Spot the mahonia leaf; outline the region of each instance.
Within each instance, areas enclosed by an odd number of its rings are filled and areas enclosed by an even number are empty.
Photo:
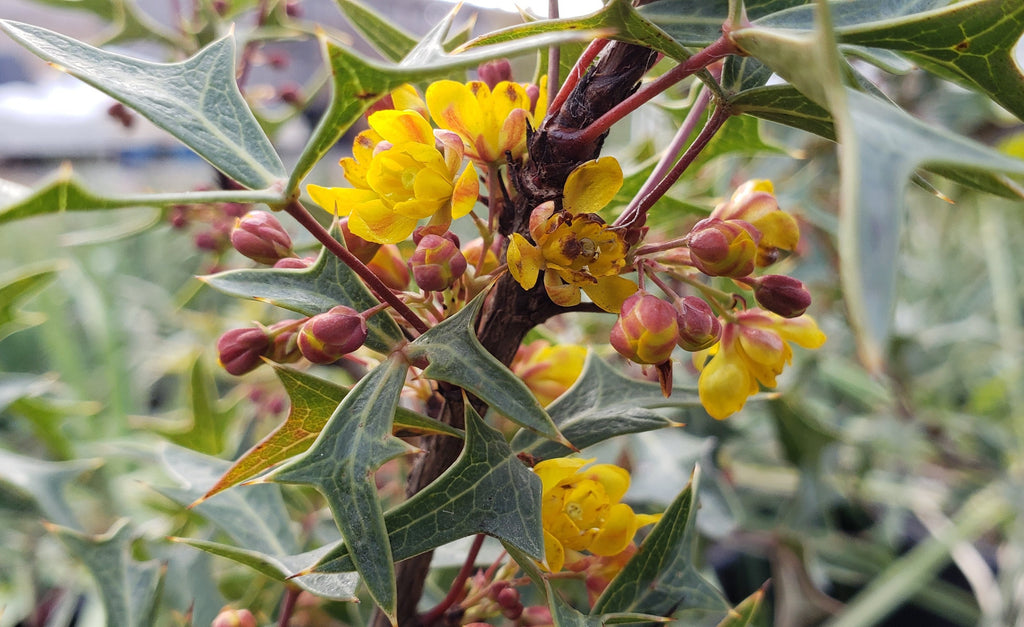
[[[303,269],[255,269],[233,270],[200,277],[203,282],[226,294],[261,301],[308,316],[323,313],[338,305],[346,305],[358,311],[364,311],[378,304],[376,300],[351,268],[326,249],[321,249],[318,259],[311,267]],[[387,313],[382,312],[368,318],[367,325],[369,333],[365,343],[367,347],[382,353],[390,353],[403,339],[401,330]]]
[[[450,76],[454,70],[475,68],[483,62],[498,58],[514,56],[566,42],[589,38],[591,33],[564,31],[544,33],[510,42],[460,51],[456,55],[445,52],[443,41],[454,19],[456,7],[397,65],[374,62],[362,58],[349,50],[348,46],[339,45],[322,37],[327,62],[331,70],[333,87],[331,103],[299,158],[286,187],[287,190],[295,190],[312,169],[372,104],[396,88],[406,83],[420,83]]]
[[[698,534],[696,526],[697,498],[701,470],[696,466],[689,483],[673,502],[630,560],[595,602],[592,614],[605,614],[615,612],[637,612],[663,616],[690,610],[727,612],[730,607],[713,585],[697,572],[695,565]]]
[[[231,424],[235,412],[231,409],[222,409],[218,407],[218,394],[216,382],[201,357],[197,357],[190,369],[187,393],[190,405],[191,419],[186,430],[171,431],[165,429],[164,435],[175,444],[209,455],[218,455],[223,451],[226,439],[226,431]]]
[[[66,528],[80,528],[79,522],[65,496],[66,486],[83,474],[99,468],[104,461],[97,459],[81,459],[61,462],[45,461],[23,456],[0,449],[0,490],[7,492],[0,501],[6,507],[35,513],[54,523]]]
[[[520,461],[499,432],[488,426],[472,407],[466,403],[466,445],[458,460],[439,478],[405,502],[388,512],[385,518],[395,561],[412,557],[458,539],[479,533],[488,534],[517,549],[532,559],[541,559],[543,552],[543,532],[540,515],[541,489],[540,479]],[[340,545],[325,556],[313,572],[345,572],[354,568],[348,546]]]
[[[15,275],[6,275],[0,279],[0,340],[15,332],[29,328],[38,324],[45,320],[45,314],[24,312],[18,308],[22,301],[26,300],[42,289],[56,277],[60,266],[53,264],[42,266],[22,268]]]
[[[211,202],[269,203],[280,202],[280,193],[274,192],[243,190],[230,190],[203,192],[189,192],[153,194],[149,193],[130,196],[114,196],[100,195],[86,188],[74,174],[70,165],[64,164],[53,174],[33,188],[5,186],[0,201],[0,224],[40,215],[58,213],[66,211],[99,211],[143,207],[163,207],[176,204]]]
[[[323,574],[315,573],[299,575],[323,556],[328,547],[294,555],[273,555],[258,551],[233,546],[211,541],[189,538],[171,537],[172,541],[188,545],[214,555],[221,556],[247,566],[277,581],[294,584],[320,597],[338,601],[359,601],[355,594],[359,579],[356,573],[339,573]]]
[[[330,417],[347,394],[348,389],[304,372],[272,364],[291,401],[288,418],[276,429],[239,458],[208,492],[203,499],[257,475],[277,464],[306,451],[320,433]],[[445,424],[402,407],[397,407],[393,427],[395,432],[409,432],[417,434],[445,434],[462,438],[462,432]]]
[[[490,407],[518,424],[545,437],[571,447],[525,383],[485,349],[475,335],[475,320],[489,290],[485,290],[461,310],[432,328],[404,348],[404,353],[414,362],[425,359],[430,363],[423,373],[424,377],[448,382],[461,388],[485,401]]]
[[[513,41],[518,38],[567,31],[591,35],[603,33],[609,38],[650,48],[678,60],[687,59],[691,53],[634,8],[629,0],[610,0],[599,10],[587,16],[574,18],[536,21],[500,30],[477,38],[467,43],[466,48],[497,44],[503,42]],[[717,28],[721,28],[722,20],[718,20]]]
[[[717,627],[747,627],[755,623],[758,618],[763,607],[763,602],[766,592],[767,584],[766,584],[750,595],[734,608],[730,610],[727,616],[719,623]]]
[[[383,55],[393,61],[398,62],[415,48],[417,40],[395,25],[393,18],[382,16],[355,0],[337,0],[338,5],[353,27]]]
[[[153,624],[160,592],[163,568],[156,560],[137,562],[131,556],[132,533],[126,519],[122,519],[104,536],[89,536],[60,526],[48,525],[48,529],[60,538],[74,556],[82,561],[91,573],[99,590],[106,616],[106,624],[128,627],[145,627]]]
[[[235,82],[235,50],[231,35],[217,40],[187,60],[172,64],[155,63],[100,50],[71,38],[36,26],[3,20],[0,25],[11,37],[42,58],[125,104],[173,135],[228,176],[250,189],[265,189],[277,185],[286,175],[282,162],[246,104]]]
[[[395,616],[396,596],[394,562],[373,473],[384,462],[413,449],[392,435],[392,421],[409,366],[400,356],[393,356],[361,379],[344,398],[313,445],[305,454],[270,474],[266,480],[311,485],[323,494],[330,506],[346,544],[353,549],[356,567],[375,601],[389,617]]]
[[[684,408],[705,414],[694,390],[675,388],[671,397],[665,398],[659,384],[633,379],[622,375],[593,352],[589,352],[582,373],[570,389],[548,406],[549,414],[564,436],[581,449],[622,434],[641,432],[681,425],[656,412],[655,408]],[[556,442],[543,439],[531,432],[521,430],[512,440],[511,445],[514,450],[527,452],[540,460],[569,454],[570,450]]]

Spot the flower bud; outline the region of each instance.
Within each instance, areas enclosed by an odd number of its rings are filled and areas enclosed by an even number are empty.
[[[478,237],[470,241],[463,247],[462,252],[469,264],[475,267],[480,263],[481,255],[484,255],[479,274],[487,274],[494,270],[498,267],[498,259],[494,252],[489,248],[484,251],[484,244],[483,239]]]
[[[707,218],[697,223],[689,233],[688,242],[692,263],[702,272],[710,276],[745,277],[753,271],[757,252],[757,240],[760,236],[754,228],[739,221],[725,221],[715,218]]]
[[[368,241],[351,232],[347,218],[340,221],[339,225],[346,248],[364,264],[369,263],[377,253],[381,246],[379,243]]]
[[[251,211],[236,220],[230,235],[231,242],[237,251],[249,258],[266,265],[273,265],[282,258],[294,256],[291,249],[292,242],[288,234],[277,219],[267,211]]]
[[[366,266],[392,290],[404,290],[408,285],[410,276],[406,264],[397,246],[393,244],[380,245],[379,249]]]
[[[620,354],[634,362],[644,364],[658,364],[668,360],[676,344],[678,329],[676,310],[668,302],[646,292],[638,291],[623,302],[620,315],[612,329],[610,336],[610,343]]]
[[[274,263],[273,267],[276,269],[306,269],[315,263],[315,259],[311,257],[302,258],[294,257],[285,257]]]
[[[678,329],[677,345],[686,350],[692,352],[708,348],[720,340],[722,329],[721,323],[715,315],[707,302],[697,296],[687,296],[676,301],[676,309]]]
[[[738,187],[728,201],[717,206],[709,216],[727,221],[738,220],[751,225],[762,235],[758,241],[758,252],[755,263],[759,267],[765,267],[775,262],[780,257],[780,251],[791,251],[795,249],[800,239],[799,226],[795,218],[787,212],[781,210],[775,197],[772,183],[767,180],[750,180]]]
[[[519,591],[515,588],[511,587],[504,587],[497,593],[496,598],[497,603],[504,609],[513,609],[518,608],[521,613],[522,607]]]
[[[421,238],[409,262],[409,267],[418,286],[425,291],[441,291],[449,288],[465,271],[468,263],[457,245],[447,238],[432,234],[427,234]]]
[[[447,227],[426,225],[428,226],[418,226],[414,231],[412,237],[414,244],[418,245],[425,235],[437,235],[449,240],[458,247],[462,245],[458,236],[447,229]]]
[[[225,608],[215,617],[211,624],[211,627],[257,627],[257,622],[253,614],[247,609],[235,609]]]
[[[802,282],[794,278],[782,275],[765,275],[757,279],[753,284],[755,298],[762,307],[785,318],[794,318],[803,314],[811,303],[811,295]]]
[[[217,344],[219,362],[226,371],[232,375],[239,376],[253,370],[262,364],[261,356],[269,347],[271,341],[267,334],[266,330],[260,327],[248,327],[229,330],[220,337]]]
[[[277,363],[290,363],[298,360],[302,355],[298,345],[299,320],[284,320],[270,326],[267,331],[271,338],[270,346],[265,353],[266,357]]]
[[[492,91],[501,81],[511,81],[512,77],[512,68],[508,59],[501,58],[486,62],[480,65],[477,70],[479,79],[486,84]]]
[[[367,326],[364,318],[355,310],[346,306],[336,306],[327,312],[311,317],[302,327],[298,334],[297,343],[302,355],[311,362],[319,364],[328,364],[361,347],[368,334]]]

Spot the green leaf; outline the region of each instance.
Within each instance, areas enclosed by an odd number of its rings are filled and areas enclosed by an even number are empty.
[[[570,31],[543,33],[514,41],[459,51],[456,55],[444,51],[444,40],[455,14],[454,8],[446,19],[428,33],[414,49],[397,65],[378,63],[366,60],[351,52],[348,48],[322,38],[326,58],[332,73],[332,101],[299,158],[286,187],[288,191],[298,189],[300,183],[314,167],[373,103],[404,83],[418,83],[449,76],[453,71],[474,68],[486,61],[503,57],[511,57],[554,45],[584,38],[589,34]]]
[[[74,512],[65,497],[65,491],[68,485],[83,474],[99,468],[104,461],[100,459],[81,459],[63,462],[53,462],[34,459],[0,449],[0,487],[4,484],[14,489],[15,495],[23,497],[23,503],[18,505],[20,510],[25,506],[31,507],[46,519],[63,527],[76,528],[80,527]],[[5,505],[11,503],[16,499],[5,493],[3,501]]]
[[[30,423],[35,436],[46,447],[53,458],[59,460],[65,460],[74,458],[74,445],[63,427],[67,418],[72,417],[80,419],[86,416],[94,416],[102,410],[103,404],[97,401],[64,401],[29,395],[26,395],[10,403],[9,412],[20,416]],[[5,404],[0,399],[0,408]],[[0,379],[1,386],[4,379]]]
[[[590,39],[599,34],[616,40],[648,47],[677,60],[682,60],[690,57],[690,52],[656,25],[644,17],[643,13],[634,9],[629,0],[610,0],[603,8],[586,17],[536,21],[500,30],[477,38],[467,44],[466,48],[510,42],[523,37],[531,37],[560,32],[576,32]]]
[[[689,483],[668,508],[661,519],[643,542],[638,551],[608,586],[593,606],[592,614],[605,614],[615,612],[645,613],[663,616],[690,610],[726,612],[730,607],[713,585],[697,572],[695,565],[697,561],[696,550],[698,535],[696,527],[697,497],[700,480],[700,467],[696,466]]]
[[[320,433],[330,417],[348,393],[348,389],[304,372],[275,364],[271,364],[290,398],[291,406],[287,419],[272,432],[239,458],[203,498],[207,498],[223,490],[255,476],[286,460],[306,451]],[[420,434],[430,433],[451,435],[462,438],[462,432],[438,421],[398,406],[393,424],[395,432],[408,431]]]
[[[223,492],[194,506],[192,510],[223,531],[238,545],[275,556],[291,555],[297,552],[299,547],[278,485],[256,485]],[[166,443],[156,451],[160,461],[180,487],[156,486],[155,490],[186,508],[207,492],[228,467],[228,462]]]
[[[750,595],[734,608],[730,610],[727,616],[718,625],[718,627],[748,627],[754,624],[758,618],[763,607],[763,601],[765,596],[767,584]]]
[[[226,431],[231,424],[234,413],[231,409],[218,409],[218,392],[215,379],[205,366],[202,358],[197,356],[191,368],[187,393],[191,407],[191,423],[185,432],[166,433],[167,438],[180,445],[208,455],[219,455],[225,449]]]
[[[248,108],[236,85],[234,44],[230,36],[218,40],[185,61],[169,64],[154,63],[100,50],[46,29],[11,21],[0,21],[0,27],[14,39],[39,56],[132,108],[161,128],[166,130],[231,178],[252,189],[270,188],[286,177],[285,170],[273,147]]]
[[[338,305],[345,305],[362,312],[379,303],[352,270],[326,249],[322,249],[316,263],[306,269],[256,269],[236,270],[200,277],[202,281],[222,292],[235,296],[261,301],[308,316],[323,313]],[[382,353],[389,353],[403,338],[401,330],[387,313],[381,312],[367,320],[369,333],[365,346]]]
[[[383,363],[360,380],[344,398],[313,445],[304,455],[273,472],[266,480],[311,485],[322,493],[328,502],[347,545],[353,549],[356,567],[375,601],[388,616],[395,616],[397,595],[391,547],[373,476],[374,471],[383,463],[413,448],[392,435],[392,421],[408,368],[404,360],[397,356]]]
[[[622,434],[642,432],[681,425],[657,412],[653,408],[676,407],[686,408],[704,413],[694,390],[674,389],[671,397],[665,398],[658,384],[634,379],[624,376],[594,353],[589,351],[582,373],[570,389],[547,407],[549,414],[564,436],[581,449]],[[521,430],[512,440],[511,445],[514,450],[527,452],[541,460],[569,454],[570,450],[558,443],[542,438],[531,432]]]
[[[831,115],[827,109],[811,100],[792,85],[772,85],[742,91],[730,99],[729,104],[734,114],[748,114],[763,119],[810,132],[830,140],[835,140],[835,131]]]
[[[571,446],[526,385],[482,346],[475,334],[475,322],[479,311],[489,290],[485,290],[461,310],[432,328],[404,348],[404,352],[413,362],[426,359],[430,363],[423,373],[425,377],[450,383],[462,388],[483,400],[494,410],[520,425],[549,439]]]
[[[818,468],[818,463],[823,452],[827,447],[839,441],[839,434],[820,422],[801,402],[799,398],[788,398],[784,397],[768,401],[768,408],[774,421],[779,440],[787,459],[797,467],[813,471]]]
[[[56,534],[76,557],[82,561],[91,573],[99,589],[106,615],[106,624],[129,627],[153,625],[160,591],[163,568],[156,560],[137,562],[131,558],[132,535],[126,518],[102,536],[89,536],[60,526],[49,526],[50,531]]]
[[[466,445],[458,460],[443,475],[407,501],[388,512],[385,519],[395,560],[412,557],[458,539],[479,533],[488,534],[517,549],[531,558],[539,560],[543,553],[543,532],[540,515],[541,489],[540,479],[520,461],[500,433],[487,425],[467,402],[466,407]],[[353,566],[348,547],[341,545],[329,553],[316,568],[316,572],[339,572],[352,570]]]
[[[143,207],[162,207],[181,203],[230,202],[252,203],[257,202],[273,203],[282,201],[279,192],[256,192],[249,190],[232,190],[205,192],[188,192],[157,194],[144,194],[129,196],[101,196],[86,188],[73,173],[71,167],[66,163],[34,189],[5,186],[6,193],[0,199],[0,224],[31,217],[68,211],[99,211]]]
[[[337,0],[339,7],[348,19],[350,24],[380,52],[386,57],[393,61],[399,61],[413,50],[418,41],[403,30],[395,26],[393,19],[382,16],[354,0]]]
[[[16,274],[0,277],[0,340],[14,333],[39,324],[47,318],[44,314],[23,312],[19,308],[20,304],[40,291],[56,277],[60,267],[53,264],[42,266],[20,268]]]
[[[277,581],[295,584],[320,597],[332,600],[354,602],[359,600],[355,594],[360,578],[354,573],[343,573],[325,574],[315,573],[299,575],[323,556],[328,547],[296,555],[280,556],[206,540],[188,538],[172,537],[172,541],[182,543],[212,554],[227,558],[247,566]]]

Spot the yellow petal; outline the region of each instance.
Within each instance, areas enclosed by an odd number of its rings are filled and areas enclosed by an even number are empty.
[[[637,519],[631,508],[625,504],[620,503],[615,505],[610,509],[602,527],[587,549],[596,555],[609,556],[617,554],[626,548],[634,537],[637,527]]]
[[[551,572],[557,572],[561,571],[564,564],[565,556],[565,551],[560,541],[548,532],[544,530],[544,566]]]
[[[469,214],[479,197],[479,180],[474,166],[471,162],[460,176],[456,183],[451,199],[451,203],[452,207],[451,212],[453,218],[459,218]]]
[[[594,458],[587,459],[571,457],[562,457],[541,461],[534,465],[533,470],[542,481],[542,492],[547,493],[556,485],[564,479],[573,475],[580,468],[594,461]]]
[[[826,335],[821,331],[812,317],[806,314],[796,318],[783,320],[774,328],[784,340],[790,341],[808,349],[818,349],[827,341]]]
[[[341,216],[348,216],[354,206],[378,200],[379,196],[371,190],[344,188],[327,188],[311,184],[307,186],[307,191],[314,202],[330,213]]]
[[[434,146],[433,132],[429,123],[418,113],[411,111],[401,111],[392,109],[377,111],[369,116],[368,123],[385,140],[393,144],[412,142]]]
[[[580,288],[574,285],[564,283],[561,277],[555,272],[549,270],[545,272],[544,281],[545,290],[551,300],[556,304],[563,307],[569,307],[577,305],[581,302]]]
[[[476,138],[484,134],[484,119],[479,102],[476,97],[465,84],[449,80],[441,80],[430,84],[426,91],[426,102],[432,118],[438,126],[456,132],[470,145],[475,144]]]
[[[349,223],[350,230],[356,235],[370,241],[388,244],[398,243],[406,239],[411,235],[417,224],[417,220],[396,213],[393,209],[379,201],[375,203],[366,203],[355,208]]]
[[[623,183],[623,174],[617,160],[612,157],[603,157],[585,163],[576,168],[568,177],[564,189],[563,208],[571,214],[594,213],[607,205],[616,195]]]
[[[596,481],[602,485],[609,500],[614,503],[620,501],[627,491],[630,484],[630,474],[623,468],[610,464],[598,464],[580,472],[581,475],[589,479]]]
[[[640,528],[650,524],[653,524],[659,522],[663,516],[662,512],[657,514],[636,514],[637,528]]]
[[[425,118],[429,115],[424,101],[414,86],[410,84],[405,84],[392,91],[391,95],[394,108],[400,110],[413,110]]]
[[[713,357],[705,366],[698,381],[699,398],[706,411],[713,417],[720,420],[742,409],[748,397],[757,392],[757,383],[735,354],[730,351],[722,351]]]
[[[541,268],[543,264],[543,258],[539,250],[528,242],[521,234],[514,233],[509,241],[507,252],[507,262],[510,273],[517,282],[526,290],[532,289],[536,283]]]
[[[624,300],[636,292],[638,288],[636,284],[629,280],[618,276],[606,276],[598,279],[596,284],[583,285],[583,290],[598,307],[611,313],[619,313]]]
[[[505,119],[501,125],[497,139],[496,153],[495,157],[500,161],[505,161],[504,152],[508,151],[512,153],[513,158],[519,158],[524,154],[526,149],[527,111],[523,109],[514,109]]]

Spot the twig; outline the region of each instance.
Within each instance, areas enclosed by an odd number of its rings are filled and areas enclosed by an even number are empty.
[[[425,627],[429,627],[442,617],[456,602],[462,593],[466,581],[472,572],[475,562],[483,543],[485,534],[477,534],[474,539],[463,564],[453,581],[449,591],[445,598],[439,604],[420,616],[420,624]]]

